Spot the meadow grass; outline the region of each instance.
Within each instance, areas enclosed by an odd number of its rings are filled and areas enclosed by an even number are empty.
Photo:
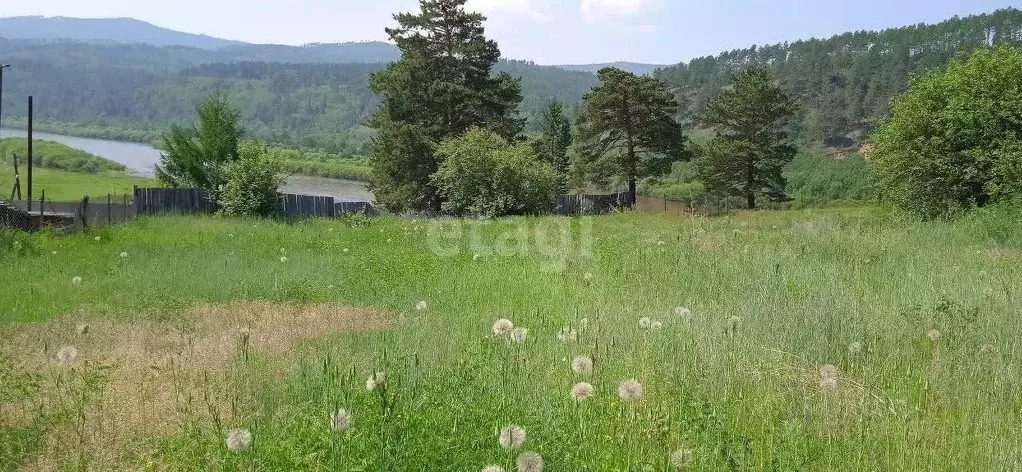
[[[33,171],[33,187],[34,199],[38,200],[44,189],[48,200],[59,201],[76,201],[86,194],[95,199],[108,194],[117,196],[132,194],[133,186],[147,187],[156,186],[156,179],[134,176],[124,172],[112,171],[93,173],[84,173],[36,167]],[[9,197],[14,184],[13,170],[10,163],[0,163],[0,195],[5,199]],[[21,189],[23,198],[27,198],[27,174],[23,162],[20,169],[21,179]]]
[[[491,463],[511,470],[520,451],[539,452],[549,470],[671,470],[671,452],[689,449],[688,470],[1015,470],[1022,468],[1022,404],[1019,307],[1022,294],[1022,236],[1017,209],[983,212],[950,222],[914,222],[888,210],[867,208],[745,213],[725,217],[688,219],[632,212],[589,219],[517,218],[488,222],[382,219],[350,226],[336,219],[288,223],[259,220],[182,217],[151,218],[74,237],[6,235],[1,243],[0,336],[25,339],[0,348],[7,383],[0,401],[47,405],[0,425],[0,469],[42,463],[67,468],[185,470],[478,470]],[[82,440],[97,411],[86,406],[123,367],[88,338],[114,326],[145,321],[172,324],[196,306],[230,307],[239,301],[263,301],[271,307],[364,307],[382,311],[392,321],[376,329],[328,332],[296,342],[288,354],[248,347],[266,328],[215,334],[231,357],[228,368],[206,367],[191,391],[185,381],[148,386],[173,392],[179,419],[168,431],[138,431],[136,441],[122,443],[114,461]],[[65,344],[79,345],[81,358],[69,365],[22,360]],[[500,317],[529,330],[523,345],[492,334],[491,326]],[[511,424],[528,433],[523,448],[506,452],[498,442],[498,430]],[[229,451],[223,438],[234,427],[250,430],[254,441],[247,451]],[[640,401],[619,398],[619,382],[635,378],[645,389]],[[336,407],[352,412],[351,429],[331,432],[329,416]],[[595,386],[594,397],[577,403],[568,392],[580,380]],[[592,374],[572,372],[571,359],[580,353],[594,358]],[[837,384],[825,382],[819,371],[825,364],[837,367]],[[385,371],[386,383],[367,391],[367,377]],[[72,324],[85,321],[96,326],[85,336],[75,334]],[[663,324],[659,331],[640,328],[643,316]],[[578,335],[567,344],[556,337],[565,327]],[[63,455],[39,457],[64,442]],[[566,244],[550,243],[549,234],[567,235]],[[480,241],[497,244],[492,254]]]

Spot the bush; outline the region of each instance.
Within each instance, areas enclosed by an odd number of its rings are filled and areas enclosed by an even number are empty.
[[[435,153],[445,160],[431,178],[444,199],[443,210],[458,215],[470,214],[475,215],[497,216],[546,213],[552,209],[556,195],[556,173],[550,164],[537,161],[528,143],[512,145],[494,133],[479,129],[471,129],[463,136],[443,142]]]
[[[788,193],[796,206],[815,206],[838,202],[859,200],[867,197],[868,168],[866,162],[860,154],[854,153],[839,157],[829,155],[821,149],[801,151],[785,170]]]
[[[944,216],[963,210],[1009,199],[1022,193],[1022,135],[1019,131],[1022,120],[1022,49],[1007,45],[979,50],[967,59],[953,61],[946,70],[914,77],[907,92],[894,101],[890,118],[882,122],[872,139],[871,176],[879,197],[915,213],[929,217]]]
[[[284,182],[278,157],[269,152],[266,146],[255,143],[247,142],[239,145],[239,159],[226,165],[226,183],[219,194],[219,204],[221,214],[232,216],[250,215],[269,216],[278,210],[278,189]]]

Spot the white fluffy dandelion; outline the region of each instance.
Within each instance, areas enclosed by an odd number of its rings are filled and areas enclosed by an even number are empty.
[[[386,380],[386,374],[383,372],[376,372],[367,379],[366,384],[366,388],[371,391],[385,384]]]
[[[428,308],[427,302],[423,300],[416,303],[415,308],[418,311],[426,311]]]
[[[332,430],[341,432],[346,431],[351,427],[351,415],[349,411],[345,409],[337,409],[332,412],[330,418],[330,427]]]
[[[642,399],[644,392],[644,388],[642,384],[635,379],[628,379],[620,383],[618,390],[618,395],[622,400],[629,401],[637,401]]]
[[[251,432],[246,429],[234,429],[229,431],[226,437],[226,444],[228,449],[234,452],[240,452],[248,450],[251,446],[253,438]]]
[[[682,306],[678,306],[674,308],[673,312],[675,316],[683,318],[687,318],[691,317],[691,311],[689,308]]]
[[[498,443],[505,449],[513,449],[521,447],[524,443],[526,439],[526,433],[524,429],[518,426],[510,425],[511,426],[502,427],[498,435]]]
[[[684,469],[694,461],[694,455],[692,449],[680,448],[671,453],[670,457],[670,461],[673,466],[679,469]]]
[[[594,387],[590,383],[584,382],[580,382],[573,385],[570,392],[571,397],[578,402],[586,400],[590,398],[594,395],[595,391]]]
[[[532,452],[526,452],[518,455],[516,462],[518,472],[542,472],[543,468],[543,459],[539,454]]]
[[[126,258],[128,257],[128,253],[123,251],[119,254],[120,258]]]
[[[72,279],[72,284],[76,285],[80,285],[82,282],[82,277],[78,276],[74,276]]]
[[[79,354],[78,350],[73,346],[65,346],[58,350],[56,354],[56,358],[59,364],[69,364],[74,362],[77,358]]]
[[[516,343],[520,344],[524,344],[526,341],[528,330],[524,328],[520,327],[515,327],[511,332],[511,339]]]
[[[594,276],[591,272],[586,272],[583,276],[583,280],[587,282],[591,282],[593,280]]]
[[[288,260],[289,259],[285,256],[281,256],[280,258],[280,262],[282,263],[286,263]]]
[[[492,465],[492,464],[486,466],[481,469],[481,472],[505,472],[504,468],[498,465]]]
[[[936,329],[931,329],[931,330],[927,332],[927,336],[932,342],[936,343],[940,341],[942,337],[942,335],[940,331]]]
[[[838,377],[821,377],[819,381],[819,386],[822,391],[827,392],[832,392],[837,390],[838,386]]]
[[[839,371],[837,367],[831,364],[826,364],[821,366],[818,370],[820,378],[837,378],[839,375]]]
[[[482,256],[482,255],[477,253],[473,255],[473,261],[477,261],[481,260]]]
[[[662,330],[663,326],[662,322],[654,320],[650,325],[650,330],[655,331]]]
[[[350,252],[349,248],[344,248],[343,251],[343,253],[348,253]]]
[[[853,356],[861,353],[863,349],[863,343],[856,341],[849,343],[848,349],[848,353]]]
[[[580,329],[584,329],[588,328],[589,324],[589,319],[587,318],[582,318],[579,322],[579,327]]]
[[[101,237],[100,236],[97,236],[93,239],[96,241],[100,241],[101,239]]]
[[[514,326],[513,322],[507,319],[502,318],[497,320],[493,324],[492,329],[493,335],[501,337],[507,336],[514,330]]]
[[[571,363],[571,367],[574,372],[580,374],[587,374],[593,371],[593,360],[589,356],[583,355],[578,355],[572,359]]]
[[[653,321],[651,318],[647,317],[643,317],[638,320],[638,325],[640,329],[644,330],[648,330],[651,328]]]
[[[90,326],[86,323],[81,323],[76,326],[76,331],[78,335],[84,335],[88,334],[88,333]]]
[[[558,340],[563,343],[571,343],[577,341],[577,332],[569,327],[563,327],[557,336]]]

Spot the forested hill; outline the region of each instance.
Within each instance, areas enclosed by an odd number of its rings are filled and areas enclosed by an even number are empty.
[[[702,110],[708,100],[717,95],[732,73],[757,65],[771,68],[782,84],[791,89],[803,106],[795,126],[799,136],[806,142],[824,141],[828,145],[841,147],[859,144],[873,121],[887,112],[891,99],[906,88],[911,73],[944,66],[951,58],[987,45],[1001,43],[1022,43],[1022,10],[1006,9],[989,14],[949,20],[935,25],[918,25],[876,32],[863,31],[844,34],[827,39],[816,39],[729,51],[714,57],[704,57],[658,71],[656,75],[675,90],[682,102],[682,119],[688,121]]]

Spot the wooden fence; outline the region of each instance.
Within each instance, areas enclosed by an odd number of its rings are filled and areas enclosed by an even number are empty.
[[[211,214],[216,212],[217,206],[209,200],[204,190],[195,188],[135,188],[135,207],[137,215],[143,215],[167,213],[196,214]],[[334,217],[346,213],[363,213],[373,215],[378,213],[370,202],[335,202],[334,197],[287,194],[280,194],[278,200],[280,215],[291,218],[300,217]]]
[[[605,214],[620,208],[624,208],[628,207],[629,195],[626,191],[621,193],[605,195],[587,195],[583,194],[571,195],[561,195],[557,196],[554,212],[556,215],[569,216],[584,216]]]

